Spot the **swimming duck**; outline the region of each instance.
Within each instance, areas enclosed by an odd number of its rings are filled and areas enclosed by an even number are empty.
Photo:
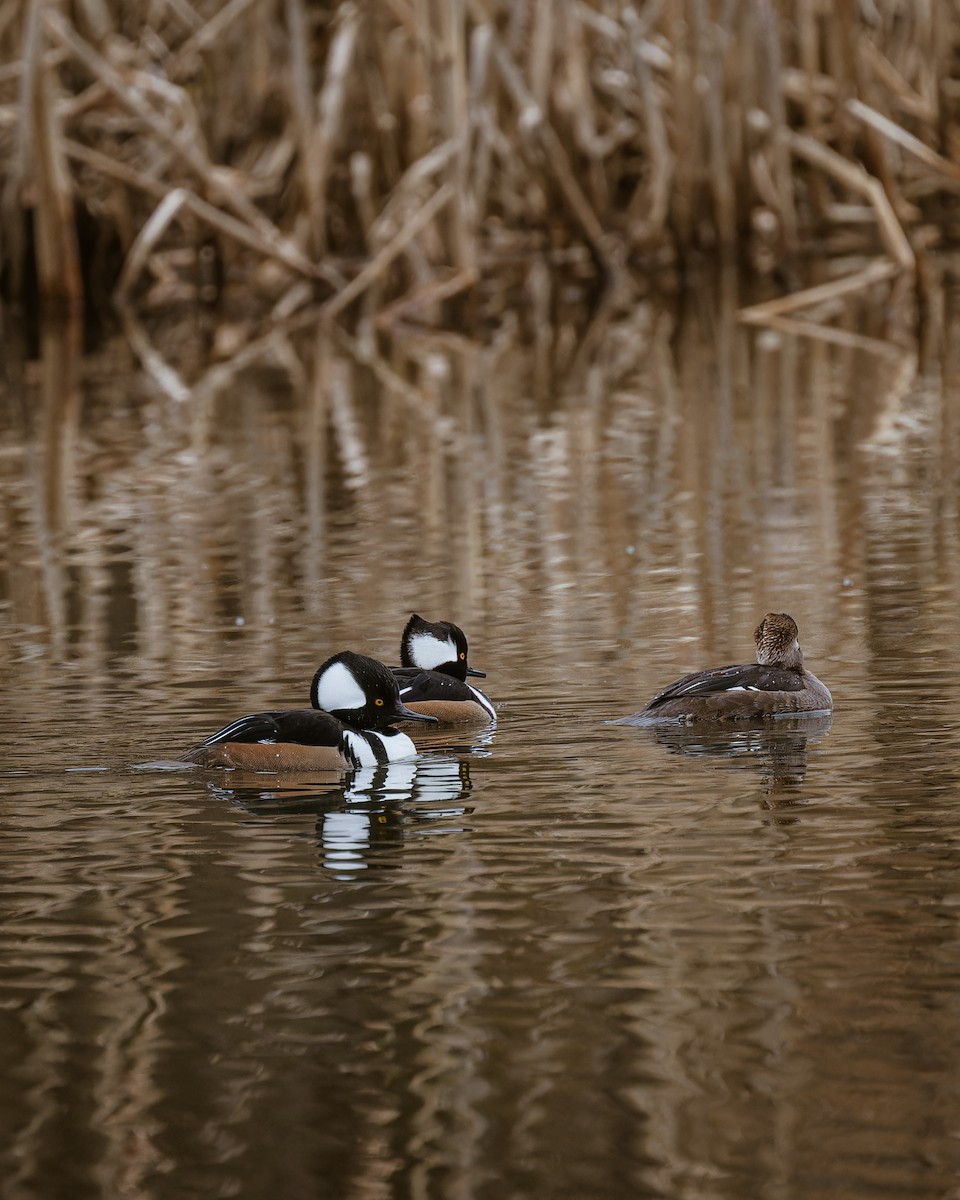
[[[392,670],[399,683],[401,701],[409,709],[418,714],[432,716],[442,724],[491,723],[497,719],[493,705],[486,695],[466,682],[468,676],[485,678],[485,672],[469,666],[467,639],[461,628],[449,622],[427,622],[417,614],[412,614],[405,627],[401,639],[401,666]]]
[[[221,767],[255,771],[303,771],[374,766],[413,757],[418,751],[406,733],[390,727],[400,721],[436,722],[434,717],[409,710],[400,700],[397,682],[389,668],[374,659],[347,650],[331,656],[316,672],[311,685],[311,709],[268,711],[240,717],[185,754],[183,760],[204,767]]]
[[[804,668],[796,622],[786,613],[767,613],[753,634],[757,648],[756,662],[709,669],[685,675],[656,694],[641,711],[612,723],[642,725],[749,720],[801,715],[827,715],[834,709],[831,693],[817,677]]]

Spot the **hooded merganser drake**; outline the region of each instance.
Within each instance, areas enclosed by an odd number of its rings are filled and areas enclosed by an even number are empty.
[[[714,721],[753,720],[785,716],[830,714],[833,708],[831,693],[819,679],[804,668],[796,623],[788,614],[767,613],[754,633],[757,650],[756,662],[694,672],[677,680],[656,694],[642,711],[613,723],[652,725]]]
[[[240,717],[185,754],[183,760],[204,767],[222,767],[253,771],[304,771],[375,766],[416,756],[416,746],[406,734],[389,727],[399,721],[435,721],[431,716],[411,711],[400,700],[397,682],[389,669],[378,661],[348,650],[332,656],[317,671],[311,684],[311,709],[271,711]]]
[[[485,673],[468,665],[468,644],[462,629],[449,622],[430,623],[413,613],[404,629],[401,641],[401,666],[393,669],[400,688],[400,697],[405,706],[418,714],[432,716],[442,724],[489,723],[497,720],[493,704],[484,694],[465,682],[468,676],[485,677]]]

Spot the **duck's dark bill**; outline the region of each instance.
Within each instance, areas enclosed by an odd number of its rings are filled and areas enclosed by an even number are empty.
[[[397,715],[396,719],[419,721],[431,723],[437,723],[437,717],[430,715],[416,712],[400,703],[397,706]]]
[[[486,674],[484,671],[472,667],[468,667],[466,671],[466,676],[472,676],[481,678],[485,678]]]

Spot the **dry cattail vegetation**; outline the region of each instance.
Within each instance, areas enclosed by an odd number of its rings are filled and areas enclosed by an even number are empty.
[[[790,322],[790,313],[817,299],[917,277],[917,256],[950,234],[960,183],[960,4],[950,0],[371,0],[0,0],[0,268],[6,298],[80,306],[113,295],[137,327],[134,314],[198,299],[286,322],[308,309],[347,325],[361,314],[382,330],[402,321],[439,325],[482,306],[536,262],[588,281],[676,272],[706,253],[770,274],[781,294],[746,319]],[[810,256],[861,256],[812,293],[799,291]]]

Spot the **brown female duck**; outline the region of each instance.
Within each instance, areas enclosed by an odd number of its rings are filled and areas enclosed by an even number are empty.
[[[767,613],[754,633],[757,650],[756,662],[709,669],[685,675],[656,694],[641,711],[613,723],[637,725],[684,724],[698,722],[743,721],[802,715],[826,715],[833,710],[831,691],[814,675],[805,669],[795,621],[785,613]]]

